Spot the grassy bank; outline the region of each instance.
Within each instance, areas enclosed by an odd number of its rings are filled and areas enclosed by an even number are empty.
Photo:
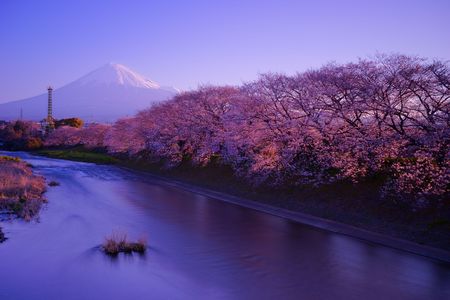
[[[31,166],[17,158],[6,156],[0,156],[0,210],[12,215],[15,215],[26,220],[30,220],[37,215],[42,205],[45,201],[43,194],[46,190],[46,186],[45,179],[41,176],[34,175],[32,171]]]
[[[133,161],[109,157],[109,159],[102,158],[90,162],[101,163],[105,161],[112,161],[118,165],[146,172],[187,183],[196,186],[251,200],[292,211],[300,212],[398,238],[450,251],[450,206],[437,206],[428,209],[412,210],[407,203],[396,203],[380,198],[380,189],[383,178],[374,177],[356,185],[344,182],[316,187],[311,186],[275,188],[266,186],[252,187],[243,180],[234,176],[231,168],[222,166],[192,167],[188,162],[170,170],[162,168],[162,164],[150,163],[144,160],[140,161]],[[71,156],[72,160],[77,160],[75,156],[62,154],[59,158]],[[97,155],[93,152],[93,157],[103,157],[107,154]],[[59,150],[66,153],[71,150]]]
[[[115,158],[103,153],[98,152],[94,152],[88,151],[82,148],[72,148],[70,149],[48,149],[35,151],[36,154],[45,156],[53,158],[63,159],[75,161],[88,162],[102,164],[114,164],[118,163],[118,159]]]

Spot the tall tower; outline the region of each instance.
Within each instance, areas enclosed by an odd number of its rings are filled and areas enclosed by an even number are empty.
[[[53,121],[52,112],[52,92],[53,90],[51,86],[49,86],[48,89],[48,111],[47,120],[50,124],[51,121]]]
[[[43,131],[46,135],[47,134],[51,132],[55,129],[55,121],[52,115],[52,93],[53,89],[50,85],[48,88],[48,109],[47,118],[44,119],[41,124]]]

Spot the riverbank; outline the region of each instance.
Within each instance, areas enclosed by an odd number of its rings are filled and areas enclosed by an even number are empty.
[[[316,227],[415,253],[443,260],[450,261],[450,224],[448,208],[421,210],[413,211],[404,204],[382,201],[376,192],[379,183],[377,177],[356,186],[348,183],[344,183],[325,186],[318,188],[311,187],[276,189],[268,187],[252,187],[233,175],[232,170],[225,167],[211,166],[200,168],[194,168],[187,164],[174,169],[163,169],[160,164],[152,164],[145,161],[137,161],[121,160],[114,158],[114,164],[124,168],[140,171],[160,178],[162,183],[176,186],[187,190],[289,219]],[[55,158],[62,158],[70,156],[71,161],[83,155],[70,153],[66,150],[59,150],[67,153]],[[102,163],[107,155],[95,153],[97,157],[104,157],[96,161],[89,162]],[[47,155],[42,151],[39,155]]]
[[[360,227],[356,227],[348,224],[314,216],[297,211],[293,211],[247,199],[204,188],[158,175],[152,174],[150,175],[161,179],[161,183],[223,201],[256,210],[287,219],[317,228],[345,235],[369,242],[420,255],[435,259],[441,260],[450,263],[450,250],[429,246],[404,239],[391,236],[373,231],[366,230]]]
[[[0,156],[0,211],[12,216],[16,216],[26,220],[30,220],[38,214],[42,204],[46,201],[43,195],[46,190],[46,183],[43,177],[34,174],[30,165],[16,157],[4,156]]]

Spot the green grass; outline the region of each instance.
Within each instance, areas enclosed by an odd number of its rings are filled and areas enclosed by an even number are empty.
[[[37,154],[53,158],[63,159],[77,161],[88,162],[102,164],[115,164],[119,161],[115,158],[103,153],[92,152],[88,152],[84,150],[70,149],[60,149],[58,150],[40,150],[36,152]]]

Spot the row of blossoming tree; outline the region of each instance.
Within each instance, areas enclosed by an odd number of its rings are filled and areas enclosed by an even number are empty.
[[[121,119],[111,126],[96,124],[80,129],[66,127],[58,129],[47,140],[47,145],[83,144],[87,147],[104,147],[111,153],[154,160],[163,160],[170,167],[186,161],[202,166],[210,163],[231,165],[237,176],[246,177],[252,184],[289,185],[320,185],[344,180],[356,183],[374,176],[385,177],[382,195],[408,200],[415,204],[448,202],[450,175],[449,127],[450,91],[450,71],[448,63],[398,55],[389,55],[347,64],[329,64],[317,70],[312,70],[291,76],[280,74],[264,74],[257,80],[238,87],[207,86],[179,94],[171,100],[152,107],[131,118]]]

